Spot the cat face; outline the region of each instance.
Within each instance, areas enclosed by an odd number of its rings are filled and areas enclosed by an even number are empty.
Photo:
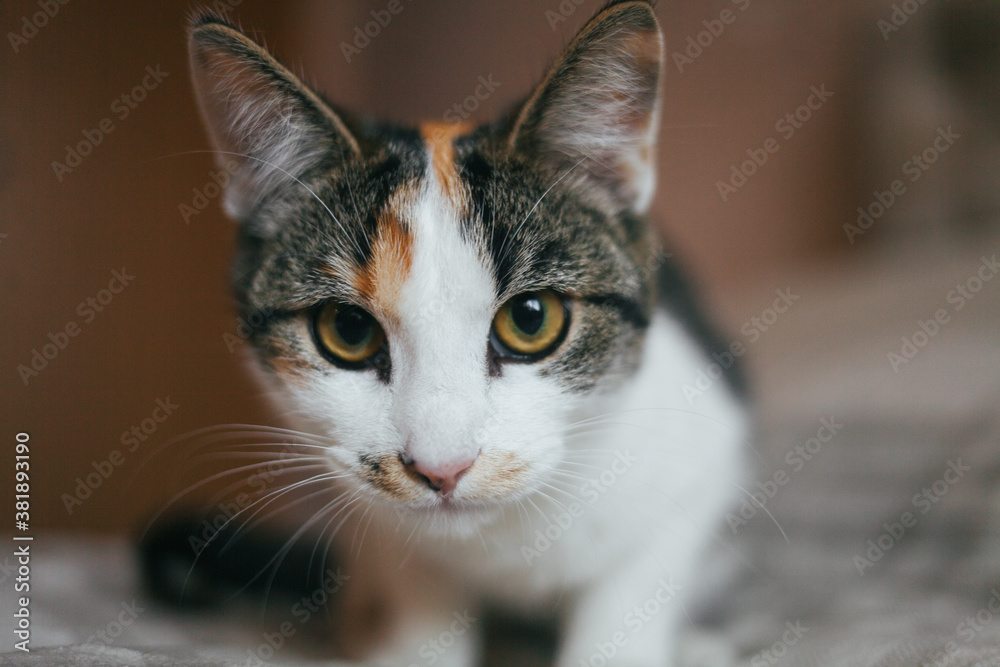
[[[283,406],[333,442],[328,455],[350,484],[397,507],[426,513],[448,528],[474,524],[541,487],[569,445],[566,431],[581,408],[626,379],[637,366],[654,293],[644,264],[650,249],[643,216],[652,196],[657,90],[663,42],[647,1],[612,3],[582,30],[534,93],[506,119],[479,127],[433,124],[412,128],[381,126],[333,109],[242,33],[215,17],[202,17],[192,28],[190,53],[196,92],[219,157],[235,173],[226,194],[226,209],[241,225],[234,283],[243,315],[264,321],[251,335],[257,361]]]

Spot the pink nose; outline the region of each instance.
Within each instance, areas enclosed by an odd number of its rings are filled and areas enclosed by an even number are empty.
[[[408,460],[404,458],[404,465],[414,474],[420,478],[432,489],[442,495],[448,495],[454,490],[459,480],[474,464],[475,458],[465,459],[458,461],[434,465],[426,465],[415,460]]]

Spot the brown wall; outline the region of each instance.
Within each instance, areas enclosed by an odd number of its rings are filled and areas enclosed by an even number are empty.
[[[216,423],[261,423],[269,419],[236,354],[229,351],[222,335],[236,333],[226,286],[233,227],[213,202],[186,223],[179,209],[210,183],[212,165],[188,83],[183,26],[189,2],[69,2],[17,51],[4,39],[0,115],[0,239],[0,302],[3,308],[0,378],[3,452],[11,451],[16,431],[31,433],[34,526],[38,527],[129,531],[181,486],[205,473],[201,468],[184,474],[179,447],[151,456],[169,438]],[[756,0],[684,73],[667,66],[657,215],[721,308],[731,288],[843,247],[840,224],[849,213],[850,115],[853,99],[858,4]],[[587,0],[553,30],[545,11],[559,11],[558,0],[404,2],[404,10],[348,64],[339,47],[385,3],[268,3],[245,0],[232,15],[339,103],[404,121],[438,117],[474,92],[480,75],[501,83],[475,115],[485,117],[521,98],[570,36],[602,3]],[[774,132],[774,121],[804,102],[810,86],[825,84],[835,95],[729,202],[721,202],[714,183]],[[121,445],[121,434],[153,415],[157,399],[169,398],[177,410],[69,515],[60,499]],[[660,3],[659,10],[671,53],[733,2]],[[51,165],[107,117],[115,128],[60,182]],[[74,324],[80,330],[26,386],[17,370],[55,334]],[[113,101],[142,82],[148,65],[168,74],[124,119]],[[122,269],[135,278],[97,314],[77,309]],[[1,32],[20,31],[23,18],[41,11],[35,1],[5,2],[0,17]],[[13,459],[0,456],[0,487],[10,488]]]

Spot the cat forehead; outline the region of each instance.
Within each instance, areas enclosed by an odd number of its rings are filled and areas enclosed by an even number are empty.
[[[407,306],[423,301],[415,293],[431,290],[444,280],[456,284],[469,279],[492,292],[492,284],[483,277],[489,272],[476,258],[474,247],[463,240],[460,228],[463,219],[468,216],[467,201],[455,161],[454,138],[468,131],[464,125],[436,124],[421,125],[417,137],[410,137],[409,160],[420,160],[421,168],[409,170],[410,177],[397,183],[390,189],[384,202],[376,202],[371,221],[363,231],[365,252],[349,265],[349,283],[368,309],[388,323],[398,321]],[[335,252],[330,259],[334,264],[342,259]]]
[[[418,276],[417,247],[436,249],[421,255],[427,273],[438,276],[437,287],[454,294],[471,293],[469,286],[485,290],[497,304],[527,290],[550,289],[577,296],[635,289],[630,246],[642,239],[640,222],[605,211],[592,203],[570,177],[542,172],[534,164],[497,147],[497,136],[462,124],[429,123],[412,130],[370,128],[369,156],[362,164],[340,166],[318,181],[314,192],[302,193],[294,212],[282,214],[286,231],[267,245],[273,261],[266,262],[254,283],[287,308],[303,308],[331,298],[356,304],[389,321],[399,315],[404,285],[413,278],[426,284],[429,278]]]
[[[368,233],[367,240],[370,250],[364,262],[353,270],[351,284],[372,312],[388,323],[399,322],[400,318],[422,321],[446,295],[451,303],[463,294],[482,305],[483,297],[492,302],[495,286],[487,260],[481,252],[481,240],[469,235],[467,223],[470,213],[468,189],[463,183],[456,160],[455,139],[467,133],[471,128],[463,124],[428,123],[419,127],[420,147],[425,165],[416,178],[401,184],[389,197],[383,210],[376,214],[374,227]]]

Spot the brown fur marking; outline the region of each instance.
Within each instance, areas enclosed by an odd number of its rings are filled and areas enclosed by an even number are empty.
[[[419,499],[423,493],[423,486],[415,482],[401,461],[398,456],[386,454],[365,462],[369,465],[362,473],[364,479],[381,492],[389,497],[397,500],[412,501]]]
[[[367,265],[356,274],[353,286],[371,305],[376,314],[391,319],[395,312],[396,301],[403,284],[409,276],[412,263],[412,236],[403,229],[396,216],[388,212],[380,218],[377,230],[377,236],[372,245],[372,255]]]
[[[431,122],[421,125],[420,132],[430,151],[432,169],[446,196],[457,208],[462,209],[464,199],[462,195],[461,180],[456,168],[455,159],[454,139],[470,131],[471,127],[465,123],[449,123]]]

